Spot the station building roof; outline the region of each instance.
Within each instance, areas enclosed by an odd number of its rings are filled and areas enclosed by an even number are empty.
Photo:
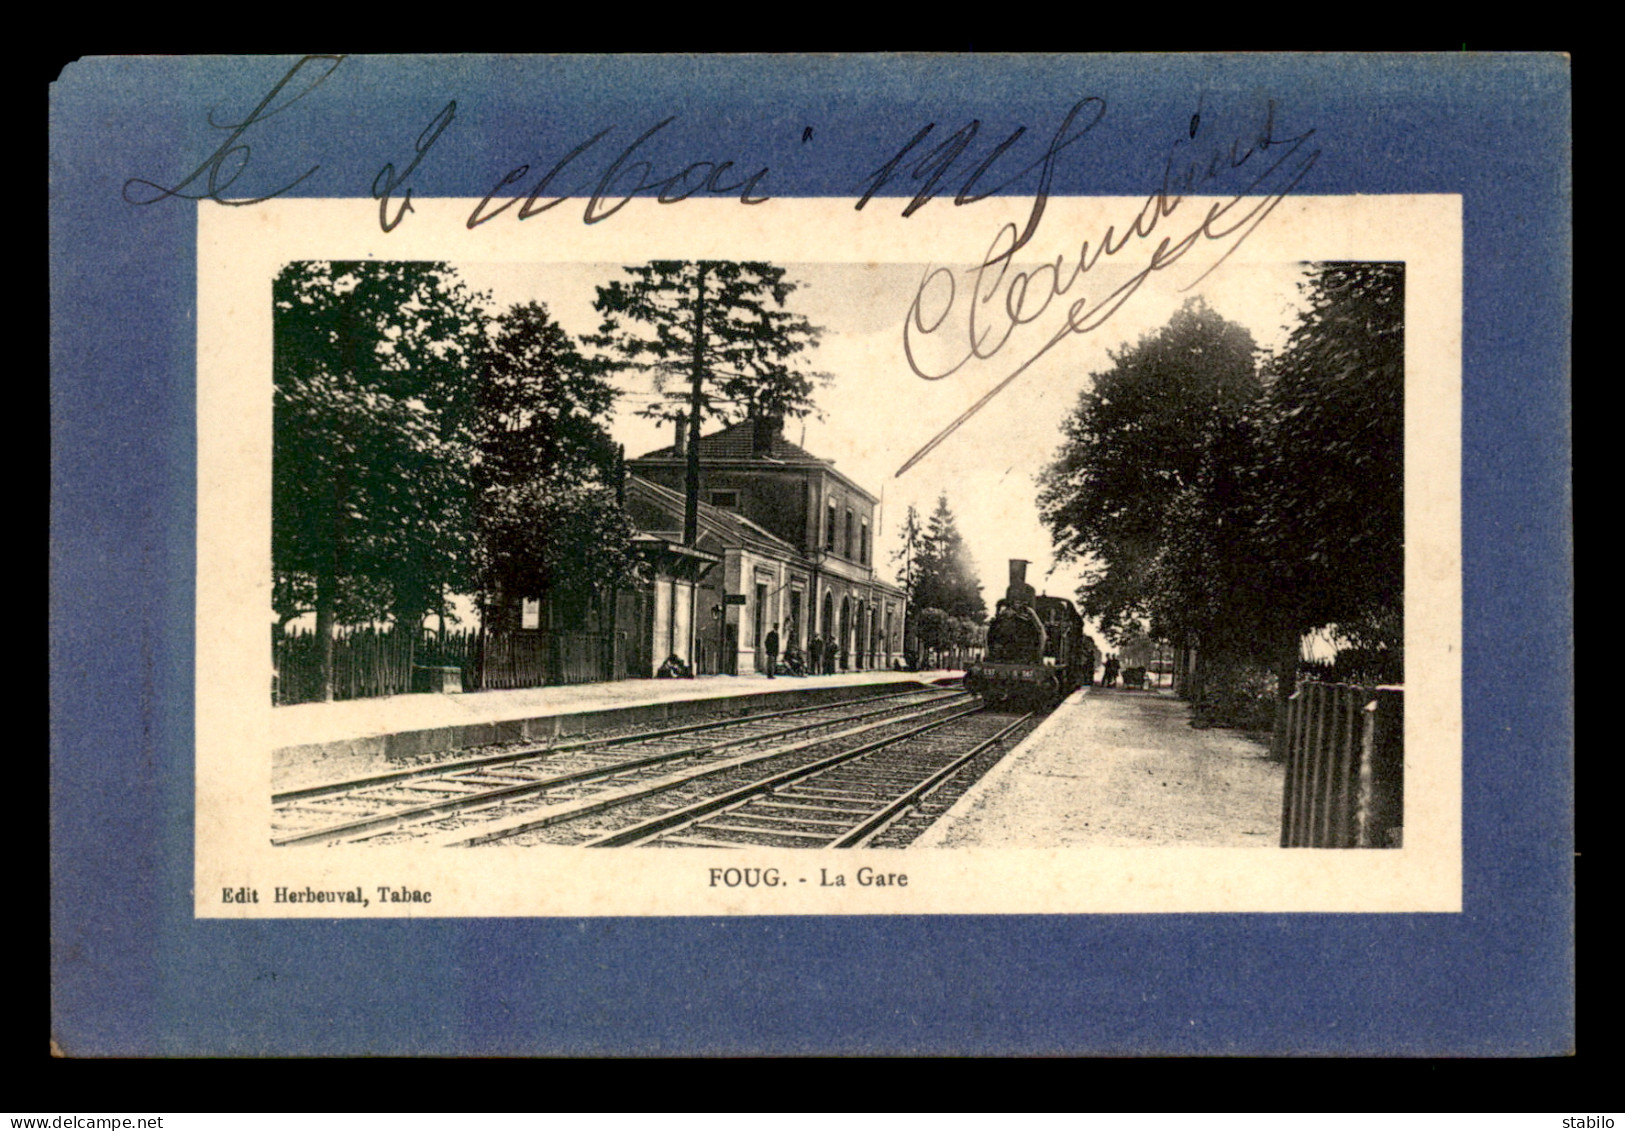
[[[698,501],[698,515],[702,532],[711,531],[723,544],[749,548],[788,560],[802,561],[799,548],[740,514],[702,501]],[[674,529],[647,529],[642,532],[667,540],[680,543],[685,501],[683,494],[637,475],[629,474],[627,478],[627,497],[646,502],[661,514],[677,520]]]
[[[803,468],[827,473],[847,487],[873,502],[876,497],[835,469],[835,461],[818,457],[786,439],[777,423],[772,426],[770,436],[758,437],[759,423],[750,418],[708,435],[702,435],[698,441],[701,464],[770,467]],[[675,445],[668,445],[638,457],[629,463],[650,462],[685,463],[687,454],[679,454]]]
[[[774,430],[765,451],[757,451],[753,421],[747,419],[709,435],[702,435],[699,442],[701,459],[723,462],[750,461],[768,461],[787,464],[801,464],[824,467],[831,466],[831,461],[820,459],[785,438],[780,430]],[[639,459],[683,459],[677,453],[674,444],[645,454]]]

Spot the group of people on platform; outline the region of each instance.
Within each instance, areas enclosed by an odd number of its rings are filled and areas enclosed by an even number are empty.
[[[1144,688],[1147,683],[1147,673],[1145,667],[1123,667],[1117,654],[1108,654],[1105,660],[1099,687],[1115,687],[1121,673],[1124,688]]]
[[[793,646],[784,652],[782,667],[784,674],[795,676],[832,674],[849,669],[849,658],[847,652],[833,636],[819,636],[815,634],[810,639],[806,653]],[[780,638],[776,629],[770,629],[763,642],[768,678],[774,678],[780,671]],[[656,673],[657,678],[693,678],[693,669],[673,652],[659,668]]]
[[[849,663],[847,652],[833,636],[821,636],[814,634],[810,637],[806,655],[793,645],[784,652],[783,668],[786,674],[796,676],[831,674],[848,669]],[[779,670],[780,637],[776,629],[770,629],[763,642],[768,678],[774,678]]]

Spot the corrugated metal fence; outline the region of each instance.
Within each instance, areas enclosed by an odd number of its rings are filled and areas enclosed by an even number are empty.
[[[1401,842],[1403,817],[1403,689],[1304,682],[1289,701],[1281,736],[1286,760],[1281,847],[1397,847]]]

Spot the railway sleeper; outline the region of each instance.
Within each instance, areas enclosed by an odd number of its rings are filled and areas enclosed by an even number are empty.
[[[795,817],[778,817],[742,811],[730,815],[730,820],[739,824],[775,830],[790,826],[794,829],[808,828],[814,826],[829,826],[839,830],[850,826],[850,821],[811,818],[803,816]]]
[[[862,807],[854,804],[852,808],[842,808],[829,804],[819,805],[800,803],[777,798],[758,803],[761,808],[784,812],[788,814],[829,814],[835,816],[854,815],[863,811]]]
[[[723,825],[719,826],[706,825],[682,830],[682,835],[686,840],[696,836],[711,837],[735,843],[743,843],[768,847],[799,848],[816,847],[828,844],[832,838],[831,834],[800,833]]]
[[[840,801],[860,807],[865,807],[872,794],[858,789],[848,789],[838,790],[825,788],[817,791],[807,790],[798,790],[789,796],[811,800]]]

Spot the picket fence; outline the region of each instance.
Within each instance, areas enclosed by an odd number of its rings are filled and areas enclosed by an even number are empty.
[[[431,668],[460,668],[463,689],[508,689],[626,679],[626,633],[489,633],[482,637],[475,629],[450,630],[443,635],[431,630],[362,627],[336,630],[334,642],[334,699],[343,700],[393,695],[435,688]],[[305,628],[284,632],[273,629],[273,704],[290,704],[319,701],[323,698],[320,645],[315,633]]]
[[[1403,818],[1403,688],[1304,682],[1291,697],[1277,736],[1286,759],[1280,846],[1284,847],[1377,848],[1400,846]]]

